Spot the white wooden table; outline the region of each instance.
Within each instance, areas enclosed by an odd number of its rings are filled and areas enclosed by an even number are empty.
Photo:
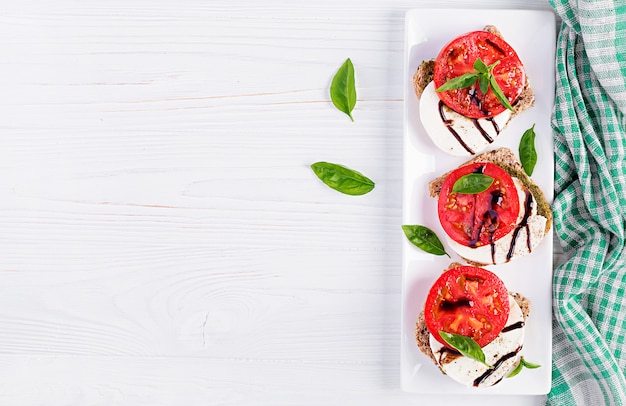
[[[417,5],[550,8],[544,0],[418,2],[397,0],[238,1],[76,0],[18,2],[6,0],[0,9],[0,191],[0,405],[372,405],[489,404],[494,398],[445,399],[402,393],[399,376],[401,257],[403,33],[405,12]],[[378,183],[373,193],[355,199],[329,190],[314,177],[308,165],[322,159],[360,169]],[[332,106],[328,93],[331,76],[348,56],[356,66],[358,98],[354,123]],[[544,397],[496,398],[507,405],[543,404]]]

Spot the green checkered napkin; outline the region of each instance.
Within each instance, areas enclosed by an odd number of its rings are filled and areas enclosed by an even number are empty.
[[[555,270],[553,292],[553,386],[548,398],[549,405],[626,405],[626,254],[625,249],[626,191],[626,0],[549,0],[563,22],[557,44],[556,67],[556,101],[552,118],[555,146],[555,198],[553,207],[556,233],[569,259]]]

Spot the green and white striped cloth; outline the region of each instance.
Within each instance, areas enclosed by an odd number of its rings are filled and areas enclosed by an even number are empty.
[[[558,38],[556,61],[556,101],[552,118],[555,146],[555,198],[553,207],[556,233],[569,260],[555,269],[553,291],[553,386],[548,398],[549,405],[626,405],[626,260],[625,256],[626,186],[626,0],[549,0],[563,22]]]

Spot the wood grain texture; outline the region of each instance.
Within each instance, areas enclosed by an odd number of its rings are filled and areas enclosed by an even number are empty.
[[[367,0],[297,2],[265,1],[62,1],[7,2],[0,13],[1,46],[0,107],[0,367],[0,405],[135,405],[424,404],[399,390],[400,266],[402,167],[402,69],[404,13],[422,2]],[[315,178],[308,165],[322,159],[356,168],[377,182],[374,192],[352,198],[331,191]],[[356,64],[358,99],[353,122],[332,107],[328,93],[331,76],[347,56]],[[545,1],[507,1],[506,7],[549,8]],[[540,404],[542,398],[514,398],[511,404]],[[503,6],[503,1],[472,1],[475,7]],[[458,7],[459,1],[436,1],[437,6]]]

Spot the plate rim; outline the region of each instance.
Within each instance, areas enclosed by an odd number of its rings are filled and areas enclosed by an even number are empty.
[[[459,8],[452,9],[441,7],[415,7],[406,11],[404,20],[403,75],[403,155],[402,224],[406,224],[407,216],[406,204],[409,200],[406,175],[407,171],[407,148],[409,135],[407,98],[413,97],[412,85],[405,82],[413,76],[410,67],[411,49],[415,44],[409,41],[409,25],[413,23],[416,15],[426,12],[453,12],[458,13],[471,12],[475,13],[477,9]],[[401,382],[402,390],[406,392],[429,394],[441,393],[441,391],[433,390],[417,391],[409,387],[408,383],[404,374],[406,330],[405,325],[407,318],[406,314],[407,280],[407,242],[402,234],[403,243],[402,248],[402,261],[401,326]],[[466,390],[462,385],[457,384],[460,390],[453,392],[459,394],[493,394],[501,395],[505,394],[546,395],[551,389],[551,373],[547,373],[548,377],[542,385],[536,385],[535,390],[523,391],[506,391],[490,390],[498,386]],[[477,10],[482,12],[488,11],[498,13],[515,13],[522,12],[544,14],[553,18],[553,23],[548,26],[553,29],[555,37],[556,37],[556,15],[553,11],[545,9],[511,8],[489,8]],[[550,275],[554,264],[552,244],[548,244],[551,257],[549,261]],[[545,236],[545,240],[553,241],[554,224]],[[547,351],[549,364],[545,367],[551,371],[552,353]],[[548,190],[546,196],[551,204],[553,199],[553,190]],[[552,336],[551,326],[546,340],[551,348]],[[554,166],[554,158],[551,150],[549,161]],[[556,43],[556,38],[551,49],[553,56]],[[554,185],[554,171],[550,184]],[[550,306],[549,313],[552,319],[552,307]],[[554,69],[554,58],[550,66]],[[546,245],[549,241],[543,241],[541,245]],[[463,162],[471,158],[465,156]],[[554,103],[554,95],[551,102]]]

